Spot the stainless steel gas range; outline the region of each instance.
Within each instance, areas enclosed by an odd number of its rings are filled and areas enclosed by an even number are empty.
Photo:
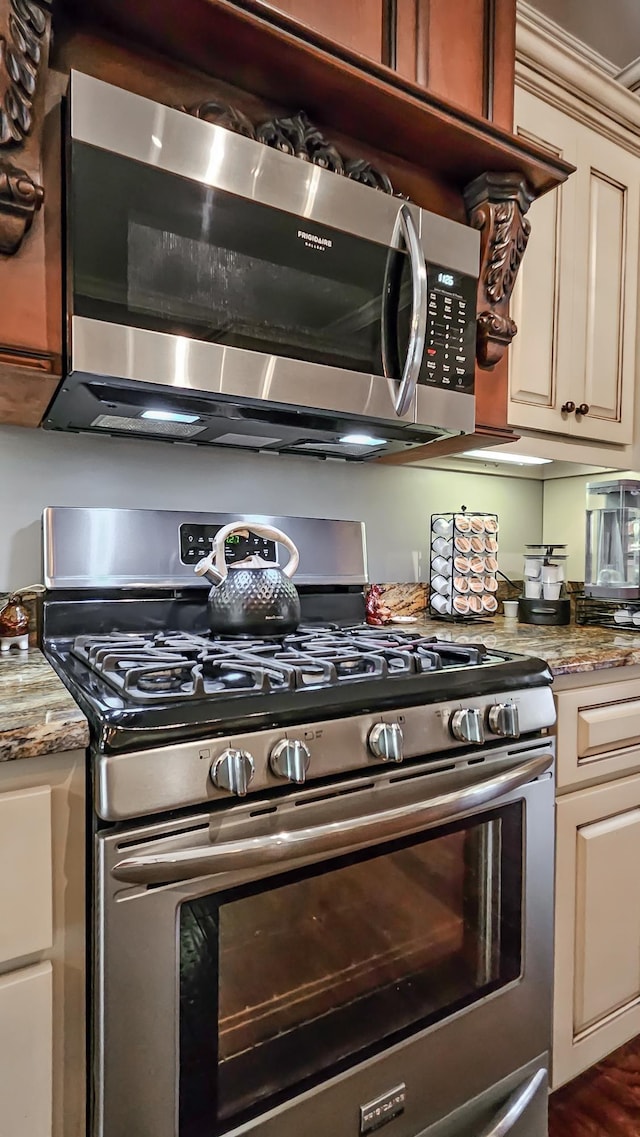
[[[301,553],[302,626],[292,635],[269,639],[212,638],[207,632],[206,592],[193,572],[193,561],[229,517],[145,511],[53,509],[45,513],[44,650],[90,718],[93,809],[92,1137],[354,1137],[384,1128],[385,1137],[545,1137],[550,1026],[553,839],[553,705],[548,668],[540,661],[424,637],[410,627],[373,629],[363,625],[364,541],[359,523],[256,517],[294,534]]]

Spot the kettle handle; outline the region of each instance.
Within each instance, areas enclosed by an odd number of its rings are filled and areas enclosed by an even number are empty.
[[[276,542],[285,546],[290,555],[289,560],[282,571],[289,579],[293,576],[299,566],[299,553],[295,544],[285,533],[278,529],[265,524],[248,522],[235,522],[222,527],[217,533],[215,542],[214,563],[222,579],[227,576],[227,567],[224,548],[226,539],[232,534],[238,531],[247,530],[256,535]]]

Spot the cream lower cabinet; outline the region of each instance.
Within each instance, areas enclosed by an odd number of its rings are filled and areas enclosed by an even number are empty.
[[[631,444],[634,434],[634,399],[639,256],[638,239],[640,212],[640,145],[630,134],[628,147],[532,93],[517,87],[515,101],[515,132],[575,164],[576,172],[560,187],[536,201],[530,209],[531,234],[514,292],[511,311],[519,330],[510,350],[510,391],[508,417],[511,427],[608,444]],[[583,407],[586,413],[576,414],[573,408]]]
[[[640,775],[567,795],[557,802],[556,935],[554,994],[553,1088],[571,1079],[640,1032]]]
[[[0,1137],[84,1137],[86,1130],[85,1101],[85,796],[84,753],[78,753],[0,763]]]
[[[557,1088],[640,1033],[640,674],[632,677],[556,691],[557,719],[556,735],[557,759],[554,1013],[552,1060],[552,1088]]]
[[[50,1137],[52,1130],[52,967],[49,961],[0,976],[0,1137]]]

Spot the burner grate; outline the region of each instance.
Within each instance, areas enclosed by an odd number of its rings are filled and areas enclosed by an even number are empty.
[[[384,679],[440,671],[444,668],[476,667],[490,661],[485,646],[455,644],[411,632],[361,626],[344,629],[326,626],[302,626],[294,633],[281,638],[214,638],[188,633],[111,634],[77,637],[71,652],[124,697],[139,704],[252,693],[265,693],[342,685],[365,680]]]

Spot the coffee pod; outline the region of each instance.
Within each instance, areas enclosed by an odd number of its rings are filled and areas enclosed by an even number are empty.
[[[484,572],[485,568],[485,559],[480,556],[475,556],[470,559],[470,568],[472,573],[476,574],[480,574]]]
[[[432,567],[436,573],[446,576],[451,576],[451,560],[440,556],[435,556],[432,562]]]
[[[561,582],[551,582],[549,583],[544,583],[542,587],[544,600],[559,600],[562,585]]]
[[[456,596],[453,600],[453,607],[456,612],[461,615],[466,615],[469,611],[469,598],[465,596]]]
[[[472,552],[476,554],[480,554],[484,553],[485,549],[484,537],[477,535],[471,537],[470,541],[471,547]]]
[[[498,583],[495,577],[487,574],[484,578],[484,587],[486,591],[492,593],[496,592],[498,587]]]
[[[498,563],[497,559],[493,556],[490,555],[485,558],[485,567],[488,572],[493,573],[497,573]]]
[[[469,596],[469,612],[475,614],[479,614],[482,610],[482,597],[474,594]]]
[[[496,538],[492,536],[486,536],[484,540],[484,546],[486,551],[490,553],[495,553],[498,549],[498,542]]]
[[[459,533],[468,533],[471,529],[471,519],[463,514],[460,514],[455,516],[455,527]]]
[[[469,590],[469,582],[468,577],[462,575],[454,576],[453,585],[454,583],[454,588],[457,592],[466,594]]]
[[[472,542],[470,538],[465,536],[457,536],[454,541],[454,548],[460,553],[466,555],[470,553],[472,546]]]
[[[472,532],[478,534],[484,533],[485,529],[485,522],[483,517],[479,516],[472,516],[470,519]]]
[[[451,586],[451,580],[443,575],[436,575],[432,581],[432,587],[437,592],[445,595],[450,592]]]
[[[496,597],[492,595],[485,594],[482,599],[482,605],[485,611],[493,613],[497,610],[498,604]]]
[[[473,593],[482,593],[484,590],[484,578],[476,576],[472,576],[469,581],[469,585],[470,589]]]
[[[432,544],[432,548],[435,554],[446,557],[451,555],[452,549],[451,541],[446,540],[444,537],[440,536],[435,538]]]
[[[439,517],[434,520],[432,528],[433,533],[437,536],[441,536],[447,539],[451,537],[453,525],[452,520],[444,517]]]
[[[486,533],[490,534],[494,534],[498,532],[498,522],[495,518],[491,517],[486,517],[484,520],[484,528]]]
[[[456,573],[461,574],[467,574],[470,570],[469,560],[463,556],[456,556],[453,562]]]
[[[433,609],[442,615],[449,613],[451,610],[451,603],[450,599],[443,595],[436,593],[431,595],[431,605]]]

